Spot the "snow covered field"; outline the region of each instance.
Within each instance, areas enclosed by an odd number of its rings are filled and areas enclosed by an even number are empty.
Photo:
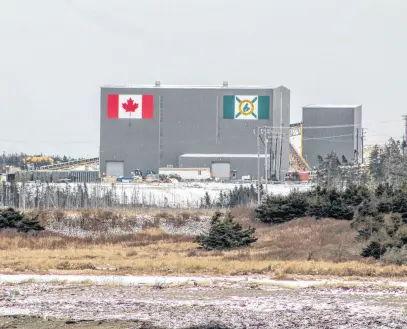
[[[117,194],[123,196],[123,192],[129,197],[137,195],[138,200],[143,200],[143,204],[163,204],[168,203],[168,205],[173,207],[194,206],[198,205],[207,191],[212,201],[218,199],[220,192],[226,192],[226,193],[241,185],[230,183],[181,183],[175,184],[121,184],[117,185]],[[279,195],[287,195],[292,189],[306,190],[311,187],[308,185],[296,185],[292,184],[280,185],[273,185],[269,184],[267,188],[268,192]],[[242,185],[249,187],[250,183]]]
[[[250,183],[239,184],[235,183],[205,182],[181,182],[177,183],[117,183],[113,184],[103,183],[90,183],[86,184],[88,195],[103,197],[112,191],[121,202],[136,204],[161,206],[162,207],[175,207],[179,208],[190,207],[198,207],[202,198],[208,193],[212,201],[217,200],[221,192],[228,192],[241,186],[245,186],[249,187]],[[38,188],[41,193],[45,193],[47,188],[53,190],[66,191],[73,194],[77,193],[79,186],[85,185],[72,183],[67,184],[63,183],[57,183],[49,184],[48,187],[44,184],[37,185],[33,183],[28,188],[33,195]],[[270,194],[287,195],[291,190],[306,191],[312,186],[308,184],[287,184],[269,184],[263,188]]]
[[[387,329],[406,328],[407,320],[403,312],[406,305],[405,290],[394,287],[385,288],[367,283],[357,283],[349,286],[342,283],[337,286],[319,282],[299,284],[295,281],[290,283],[253,278],[190,278],[175,278],[148,277],[132,279],[139,282],[129,286],[117,284],[117,280],[100,285],[85,281],[81,284],[72,280],[68,284],[62,281],[46,282],[27,281],[16,284],[17,280],[0,280],[0,321],[2,315],[13,315],[3,320],[4,326],[0,323],[0,328],[47,328],[68,327],[93,328],[142,328],[136,323],[125,326],[116,321],[114,325],[103,326],[103,320],[134,321],[145,321],[152,325],[141,327],[152,329],[154,325],[162,328],[183,329],[215,323],[222,324],[228,328],[241,329],[269,329],[282,328],[315,329],[330,328],[351,329],[362,328]],[[25,314],[44,318],[43,322],[36,325],[29,324],[39,318],[21,318],[18,325],[12,325]],[[56,319],[64,319],[61,326],[56,325]],[[60,276],[56,279],[65,280],[66,276]],[[65,322],[68,318],[75,321]]]

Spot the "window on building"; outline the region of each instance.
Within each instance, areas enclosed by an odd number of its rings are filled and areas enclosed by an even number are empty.
[[[198,171],[198,175],[201,175],[201,171]]]

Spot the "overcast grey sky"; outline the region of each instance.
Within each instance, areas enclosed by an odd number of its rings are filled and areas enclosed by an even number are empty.
[[[398,138],[403,134],[402,114],[407,114],[407,0],[135,0],[11,0],[1,2],[0,17],[0,101],[1,105],[0,150],[83,156],[97,156],[99,143],[99,112],[100,86],[106,84],[153,84],[156,79],[165,84],[219,84],[228,79],[229,84],[270,85],[284,85],[291,89],[291,122],[301,121],[301,106],[312,103],[363,103],[363,120],[369,143],[387,140],[391,136]]]

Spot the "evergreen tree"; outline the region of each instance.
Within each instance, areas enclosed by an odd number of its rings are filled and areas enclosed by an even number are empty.
[[[369,171],[375,182],[381,183],[383,181],[384,177],[384,170],[383,166],[382,159],[380,156],[380,150],[378,146],[379,145],[375,145],[369,156],[369,163],[368,167]]]
[[[344,155],[342,155],[342,165],[348,165],[349,164],[348,161]]]
[[[369,245],[364,248],[361,254],[361,256],[366,257],[372,257],[376,259],[380,259],[385,253],[386,252],[386,248],[377,241],[372,241]]]
[[[8,208],[8,209],[0,211],[0,229],[16,229],[18,232],[27,233],[31,231],[40,231],[45,229],[40,225],[38,220],[38,216],[31,219],[28,218],[23,214],[17,211],[12,208]]]
[[[340,166],[340,162],[335,152],[330,152],[325,159],[319,156],[318,156],[317,179],[317,184],[321,186],[338,186],[340,181],[340,172],[341,174]]]
[[[288,196],[267,196],[263,201],[261,205],[255,209],[256,217],[261,221],[265,223],[278,224],[286,222],[291,220],[295,218],[304,217],[308,210],[309,205],[308,200],[305,194],[303,193],[294,192],[289,194]]]
[[[194,242],[198,243],[203,248],[209,250],[220,250],[231,249],[250,245],[258,240],[253,235],[255,232],[255,228],[243,229],[241,225],[235,222],[233,216],[228,212],[225,217],[219,212],[215,212],[211,220],[211,226],[209,232],[206,234],[201,234],[195,237]]]
[[[211,199],[208,192],[206,190],[204,198],[205,205],[208,209],[211,205]]]
[[[307,211],[307,215],[315,218],[316,219],[326,218],[328,211],[327,213],[326,201],[320,197],[315,197],[309,202],[309,206]]]

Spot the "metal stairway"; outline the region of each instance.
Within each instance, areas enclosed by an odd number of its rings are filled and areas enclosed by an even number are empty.
[[[310,167],[305,159],[300,155],[290,141],[289,146],[289,159],[290,167],[292,171],[300,172],[309,171]]]
[[[290,140],[289,145],[289,158],[290,170],[298,172],[310,171],[310,167],[308,163],[307,162],[297,150],[294,146]],[[302,123],[292,123],[294,124],[290,124],[289,135],[290,137],[299,136],[302,138]]]

